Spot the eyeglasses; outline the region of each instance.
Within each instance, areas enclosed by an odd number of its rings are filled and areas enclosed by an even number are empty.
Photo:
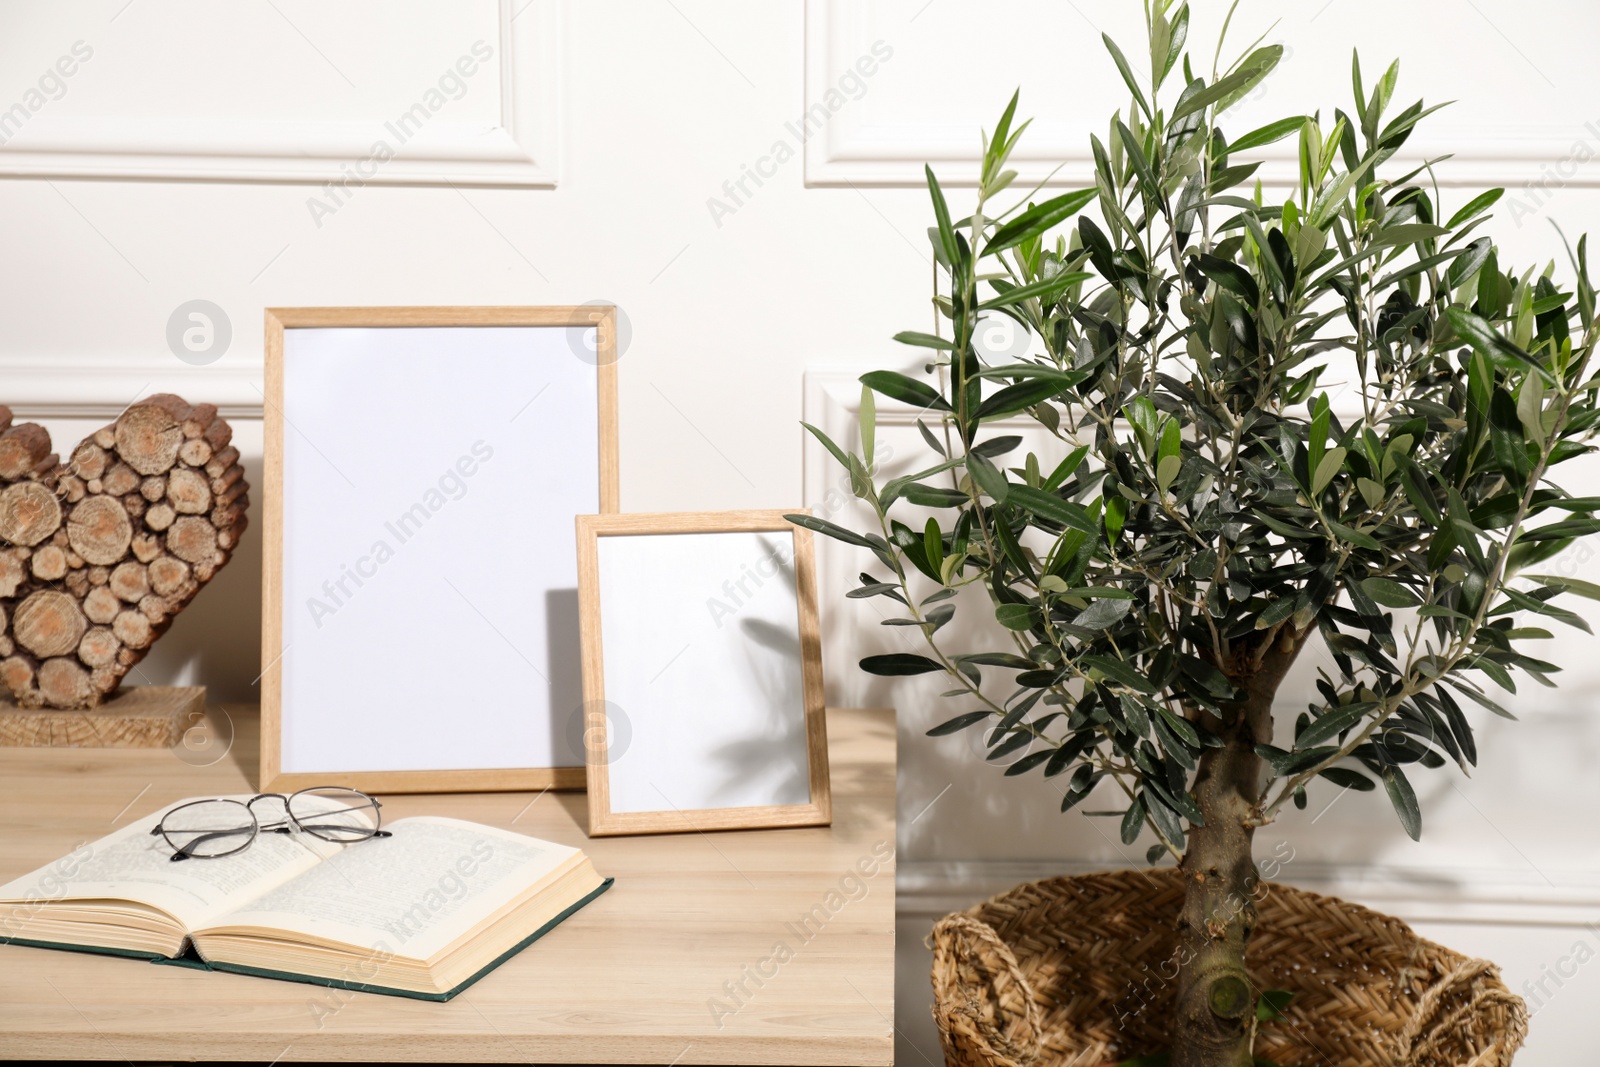
[[[261,831],[283,834],[303,832],[329,842],[350,843],[392,835],[381,829],[380,801],[357,790],[335,787],[314,787],[291,794],[259,794],[246,803],[226,798],[191,802],[168,811],[150,834],[162,836],[175,853],[170,857],[173,862],[194,858],[215,858],[235,854],[249,847]],[[275,800],[283,805],[283,816],[263,822],[256,812],[256,804]]]

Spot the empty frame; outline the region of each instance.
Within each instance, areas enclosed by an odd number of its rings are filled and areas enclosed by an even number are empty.
[[[696,514],[580,516],[577,520],[591,835],[828,824],[831,808],[811,532],[792,526],[777,511]]]
[[[265,476],[261,788],[279,790],[332,783],[374,791],[438,791],[581,787],[585,781],[573,516],[617,510],[615,308],[275,308],[266,313]]]

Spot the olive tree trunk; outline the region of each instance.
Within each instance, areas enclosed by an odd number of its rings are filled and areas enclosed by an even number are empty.
[[[1191,829],[1181,866],[1186,892],[1178,923],[1178,973],[1174,1002],[1172,1067],[1251,1067],[1257,991],[1245,968],[1245,952],[1256,922],[1257,873],[1252,853],[1253,819],[1264,782],[1263,761],[1254,751],[1256,744],[1272,742],[1272,699],[1299,650],[1299,640],[1286,629],[1228,673],[1247,699],[1227,709],[1227,717],[1206,724],[1225,741],[1221,748],[1206,749],[1199,762],[1194,798],[1206,822]]]

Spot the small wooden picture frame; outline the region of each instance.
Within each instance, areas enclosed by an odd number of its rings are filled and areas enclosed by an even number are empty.
[[[265,409],[261,789],[281,791],[331,783],[378,793],[583,788],[585,778],[573,516],[618,510],[615,307],[576,307],[384,307],[268,309],[265,324]]]
[[[591,836],[826,825],[832,818],[812,534],[787,522],[779,511],[579,516],[577,520],[582,662]]]

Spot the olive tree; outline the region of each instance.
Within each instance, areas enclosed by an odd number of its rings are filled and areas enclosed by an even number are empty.
[[[1590,368],[1598,331],[1584,243],[1544,269],[1510,270],[1482,231],[1501,190],[1447,206],[1430,166],[1401,166],[1394,157],[1434,107],[1394,105],[1398,66],[1368,84],[1356,59],[1349,108],[1225,132],[1226,112],[1277,66],[1280,47],[1255,47],[1230,66],[1200,74],[1185,51],[1190,5],[1147,0],[1148,72],[1105,39],[1131,100],[1092,143],[1095,183],[1084,190],[997,206],[1016,177],[1007,162],[1024,130],[1011,103],[986,139],[975,205],[959,218],[929,168],[940,331],[896,335],[928,356],[924,373],[866,373],[860,448],[845,449],[812,427],[877,517],[863,533],[805,515],[792,521],[868,551],[880,567],[848,595],[894,601],[897,624],[926,640],[918,652],[871,656],[861,666],[876,675],[948,674],[956,713],[929,734],[979,729],[1006,774],[1056,778],[1068,811],[1105,780],[1120,798],[1122,841],[1150,840],[1149,862],[1172,856],[1186,873],[1172,1004],[1175,1065],[1249,1065],[1258,997],[1243,964],[1255,917],[1252,834],[1291,804],[1304,808],[1312,782],[1385,794],[1409,836],[1423,824],[1411,778],[1421,770],[1477,762],[1472,719],[1524,676],[1544,685],[1557,668],[1526,650],[1548,634],[1532,616],[1588,630],[1566,594],[1600,599],[1600,587],[1536,572],[1540,563],[1599,526],[1600,498],[1571,496],[1551,479],[1555,467],[1587,452],[1598,414]],[[927,469],[881,482],[874,470],[873,393],[922,408]],[[1316,703],[1275,723],[1274,697],[1296,658],[1314,641],[1327,648]],[[946,647],[958,590],[983,586],[994,615],[987,648]],[[1031,356],[991,366],[973,344],[980,321],[998,314],[1028,333]],[[1298,146],[1298,180],[1264,189],[1258,149],[1290,139]],[[991,425],[1026,412],[1052,443],[1036,453]]]

